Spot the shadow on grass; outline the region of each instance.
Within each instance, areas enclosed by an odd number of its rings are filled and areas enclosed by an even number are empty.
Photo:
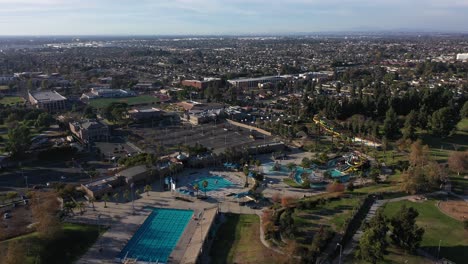
[[[456,263],[466,263],[466,262],[468,258],[468,246],[464,246],[458,245],[460,246],[446,247],[441,246],[440,248],[440,252],[439,256],[440,258],[444,258],[452,261]],[[423,247],[422,249],[424,250],[435,257],[437,257],[438,249],[437,245],[433,247]]]
[[[226,263],[230,251],[236,239],[236,228],[239,223],[240,219],[240,215],[236,214],[224,214],[226,220],[219,228],[216,233],[216,236],[213,242],[213,245],[210,251],[210,255],[212,259],[212,263]]]

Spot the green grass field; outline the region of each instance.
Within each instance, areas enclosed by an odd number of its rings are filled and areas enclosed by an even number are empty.
[[[147,95],[142,95],[142,96],[123,98],[109,98],[93,99],[89,101],[89,105],[90,105],[96,108],[104,108],[114,102],[119,102],[126,103],[131,106],[133,105],[137,105],[144,104],[151,105],[159,102],[159,99],[155,97]]]
[[[439,242],[441,240],[441,247],[440,256],[458,263],[466,263],[466,252],[468,252],[468,231],[463,229],[463,223],[452,218],[442,213],[436,206],[437,201],[433,200],[417,203],[406,201],[396,202],[387,204],[384,211],[386,215],[390,217],[394,215],[404,203],[408,207],[412,207],[418,210],[419,216],[417,219],[417,224],[425,229],[425,233],[421,245],[421,247],[430,253],[436,256]]]
[[[332,201],[313,209],[306,209],[302,210],[296,209],[293,215],[294,222],[298,231],[297,239],[299,243],[308,244],[312,241],[306,238],[311,238],[314,233],[319,230],[321,226],[325,227],[328,226],[336,232],[342,231],[346,219],[350,218],[353,210],[358,203],[359,199],[357,198],[343,198],[343,199]]]
[[[260,221],[258,215],[247,215],[225,214],[226,220],[219,228],[216,232],[216,234],[210,253],[212,263],[278,263],[278,258],[282,257],[273,251],[265,247],[260,240]]]
[[[12,96],[14,97],[4,97],[0,99],[0,104],[5,105],[16,105],[18,103],[23,103],[24,101],[25,100],[21,97],[16,97]]]
[[[10,241],[16,240],[21,242],[27,249],[27,260],[26,264],[39,263],[72,263],[85,253],[92,244],[97,240],[99,229],[97,226],[64,223],[63,226],[63,235],[59,238],[48,241],[41,238],[35,233],[30,234],[2,242],[0,242],[0,247],[6,247]]]

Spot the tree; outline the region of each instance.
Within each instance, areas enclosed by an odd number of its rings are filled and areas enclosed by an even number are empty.
[[[31,139],[30,130],[27,126],[23,125],[19,126],[8,130],[8,139],[6,143],[6,149],[12,153],[12,156],[22,156],[29,148],[31,144]]]
[[[151,185],[145,185],[144,190],[147,194],[148,197],[149,195],[149,193],[152,189]]]
[[[94,203],[96,200],[97,199],[93,196],[94,197],[91,197],[90,196],[89,201],[92,205],[93,210],[95,210],[95,206]]]
[[[130,191],[128,189],[124,191],[123,196],[124,198],[128,203],[130,195]]]
[[[422,142],[419,140],[411,144],[409,158],[409,162],[411,166],[417,166],[417,165],[421,166],[426,165],[430,158],[430,151],[428,146],[426,145],[422,145]]]
[[[293,171],[296,166],[297,165],[291,162],[287,164],[286,167],[291,171]]]
[[[208,185],[208,181],[206,180],[205,179],[202,183],[202,185],[204,189],[205,197],[207,196],[206,193]]]
[[[53,123],[53,119],[51,115],[47,113],[41,113],[38,117],[35,123],[35,127],[38,128],[47,128]]]
[[[378,233],[376,229],[372,228],[367,228],[363,233],[359,240],[359,243],[355,255],[359,258],[374,264],[383,259],[385,251],[385,247],[382,242],[382,240]]]
[[[384,135],[388,138],[393,139],[397,137],[399,130],[399,126],[397,116],[393,108],[390,108],[386,113],[386,117],[384,121],[384,125],[383,129],[384,131]]]
[[[92,106],[88,105],[84,110],[83,117],[89,119],[95,119],[96,117],[95,109]]]
[[[106,192],[102,198],[102,199],[104,202],[104,208],[107,208],[107,203],[109,200],[110,199],[108,194]]]
[[[119,195],[119,193],[114,193],[112,196],[115,203],[116,205],[118,203]]]
[[[468,169],[468,152],[459,152],[455,151],[450,154],[450,155],[448,159],[448,164],[451,171],[458,173],[456,174],[460,175],[460,173],[466,172]]]
[[[460,117],[461,119],[466,118],[468,118],[468,101],[466,101],[463,106],[461,110],[460,111]]]
[[[24,247],[19,241],[15,240],[12,241],[8,243],[8,248],[7,253],[4,260],[6,262],[2,262],[0,263],[11,264],[21,264],[26,263],[26,252],[27,252]]]
[[[443,107],[433,113],[430,120],[429,120],[431,132],[434,135],[444,137],[448,136],[454,129],[459,119],[455,117],[453,113],[455,112],[449,107]]]
[[[417,226],[416,219],[419,214],[417,210],[412,207],[407,208],[405,205],[402,205],[400,209],[396,214],[391,220],[392,230],[391,238],[394,244],[413,253],[419,246],[422,240],[424,232],[423,228]]]
[[[138,188],[135,192],[135,196],[138,197],[140,197],[138,196],[142,193],[141,192]]]
[[[404,140],[409,139],[414,140],[416,137],[416,130],[415,128],[417,120],[416,119],[416,113],[413,111],[411,111],[407,116],[405,120],[404,126],[402,130],[403,138]]]
[[[200,188],[198,183],[195,183],[193,187],[193,188],[196,192],[196,196],[198,197],[198,193]]]
[[[309,168],[310,167],[312,162],[306,157],[304,157],[301,162],[301,167],[305,168]]]
[[[83,214],[85,206],[84,202],[79,202],[76,204],[76,208],[80,211],[80,214]]]

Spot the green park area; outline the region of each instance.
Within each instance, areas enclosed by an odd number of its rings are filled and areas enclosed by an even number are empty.
[[[21,97],[11,96],[7,96],[9,97],[4,97],[0,99],[0,104],[3,105],[16,105],[18,103],[23,103],[24,101],[25,100]]]
[[[21,248],[19,255],[27,251],[26,258],[23,263],[27,264],[42,263],[72,263],[85,253],[97,239],[99,235],[99,227],[97,226],[64,223],[62,226],[63,233],[56,238],[48,239],[41,238],[37,232],[11,239],[6,241],[0,242],[0,250],[4,250],[13,243],[18,243]]]
[[[101,109],[106,107],[112,103],[118,102],[119,103],[125,103],[129,105],[129,106],[140,105],[152,105],[159,102],[159,99],[155,97],[147,95],[143,95],[141,96],[134,97],[120,98],[107,98],[93,99],[89,101],[89,105],[90,105],[95,108]]]
[[[464,229],[462,222],[448,216],[441,212],[437,206],[437,200],[429,200],[428,201],[420,202],[403,201],[388,203],[385,207],[384,212],[387,217],[392,217],[402,205],[415,208],[420,213],[416,220],[417,225],[424,228],[425,231],[421,245],[421,248],[434,256],[437,256],[438,248],[440,241],[440,257],[453,261],[456,263],[465,263],[468,250],[468,230]],[[387,261],[396,257],[406,258],[404,253],[394,248],[390,248],[391,254],[386,256]]]
[[[277,263],[283,256],[264,246],[260,240],[260,218],[256,215],[224,214],[225,222],[217,229],[215,238],[210,253],[213,263]]]
[[[296,233],[298,236],[296,238],[299,243],[307,244],[311,242],[306,238],[311,237],[322,228],[331,228],[333,231],[338,233],[343,231],[346,221],[351,218],[353,210],[359,205],[359,198],[352,198],[342,199],[338,198],[337,200],[331,200],[325,203],[316,205],[315,208],[295,208],[293,215],[294,222],[297,228]],[[307,199],[303,200],[306,205],[307,203]]]

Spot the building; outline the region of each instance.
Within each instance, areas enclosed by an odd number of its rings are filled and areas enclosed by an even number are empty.
[[[149,181],[149,177],[151,176],[151,170],[145,165],[139,165],[124,170],[118,173],[117,176],[124,177],[126,183],[129,184],[136,182],[144,182]]]
[[[70,122],[69,125],[71,131],[80,141],[84,143],[88,143],[94,141],[108,141],[110,136],[109,127],[105,124],[97,120],[82,120],[84,121]]]
[[[456,58],[457,60],[468,61],[468,53],[459,53],[461,54],[457,54]]]
[[[211,85],[219,87],[221,83],[221,79],[219,78],[203,78],[205,79],[201,81],[199,80],[183,80],[181,83],[181,85],[185,86],[192,87],[203,90],[204,89]]]
[[[153,108],[139,109],[135,108],[128,111],[127,117],[134,120],[135,121],[141,121],[154,119],[161,118],[162,116],[165,112],[160,109],[152,107]]]
[[[57,112],[66,110],[67,106],[67,98],[61,95],[55,91],[42,91],[38,92],[28,92],[28,99],[32,106],[41,109],[43,109],[49,112]]]
[[[82,100],[86,100],[100,98],[117,98],[132,97],[137,95],[134,92],[121,89],[100,88],[92,88],[90,92],[88,93],[83,93],[81,97]]]
[[[85,183],[81,185],[81,188],[86,194],[89,198],[94,198],[98,199],[105,195],[106,194],[111,194],[117,186],[118,187],[124,185],[125,182],[123,177],[117,176],[113,176],[102,179],[96,180],[95,180]]]
[[[0,85],[7,85],[11,83],[15,80],[15,77],[13,76],[6,76],[0,75]]]
[[[263,76],[265,77],[251,78],[245,78],[228,80],[228,82],[232,85],[237,88],[244,89],[254,88],[258,88],[260,83],[261,84],[266,83],[270,83],[275,84],[283,80],[283,77],[279,76]]]

